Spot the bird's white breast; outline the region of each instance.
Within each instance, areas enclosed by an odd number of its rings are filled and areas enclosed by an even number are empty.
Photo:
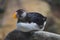
[[[34,30],[38,30],[43,31],[45,27],[46,24],[46,20],[43,25],[38,26],[37,24],[32,22],[30,23],[22,23],[24,22],[17,23],[17,30],[23,31],[24,32],[28,32]],[[42,28],[39,27],[42,26]]]
[[[40,29],[36,23],[25,23],[19,22],[21,23],[17,23],[17,30],[19,30],[25,32],[31,31],[34,30],[39,30]]]

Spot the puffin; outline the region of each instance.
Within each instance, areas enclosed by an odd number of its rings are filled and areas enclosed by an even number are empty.
[[[41,13],[35,12],[27,12],[23,9],[19,9],[14,13],[13,18],[15,18],[16,19],[17,17],[16,29],[11,32],[9,32],[7,36],[6,36],[4,40],[30,40],[30,39],[36,30],[37,31],[43,31],[45,27],[46,23],[47,17],[43,16]]]

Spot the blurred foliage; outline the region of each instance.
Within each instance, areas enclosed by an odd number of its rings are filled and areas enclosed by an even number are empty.
[[[44,0],[50,3],[60,4],[60,0]]]
[[[6,9],[7,1],[8,0],[0,0],[0,13],[4,13],[5,9]]]
[[[50,5],[52,10],[54,11],[55,10],[60,10],[60,0],[43,0],[45,1]]]
[[[60,0],[51,0],[56,4],[60,4]]]
[[[0,7],[0,14],[3,13],[4,13],[5,9],[1,9]]]

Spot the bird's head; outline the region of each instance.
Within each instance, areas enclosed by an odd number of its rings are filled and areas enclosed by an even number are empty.
[[[17,19],[23,18],[27,15],[26,14],[25,10],[21,9],[17,10],[13,15],[13,18],[19,18]]]

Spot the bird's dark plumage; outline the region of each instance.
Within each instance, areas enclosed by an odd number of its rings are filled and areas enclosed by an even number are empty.
[[[39,25],[43,25],[44,21],[46,21],[46,17],[45,17],[39,13],[35,12],[31,12],[27,13],[26,19],[27,18],[26,20],[28,20],[28,22],[32,22],[38,24]]]

